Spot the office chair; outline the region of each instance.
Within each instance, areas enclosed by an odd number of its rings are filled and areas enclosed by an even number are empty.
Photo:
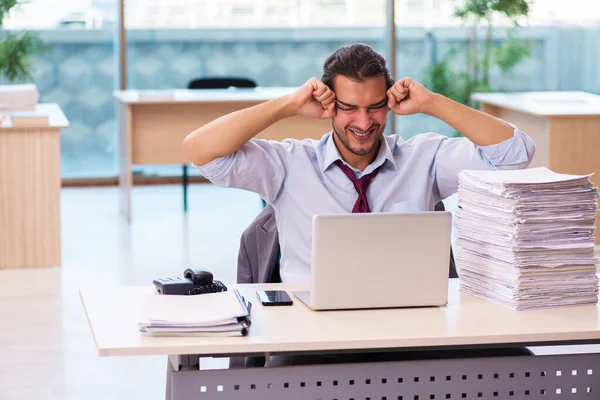
[[[212,78],[198,78],[191,81],[188,85],[188,89],[226,89],[230,87],[241,88],[254,88],[257,86],[256,82],[250,79],[245,78],[233,77],[216,77]]]
[[[213,77],[209,78],[197,78],[189,82],[187,89],[226,89],[231,87],[242,88],[255,88],[257,85],[255,81],[246,78],[230,77]],[[187,212],[187,189],[189,181],[188,174],[188,164],[183,164],[182,182],[183,188],[183,204],[184,212]]]
[[[457,272],[453,253],[452,248],[452,246],[450,246],[450,252],[449,273],[449,278],[457,278],[459,277]],[[440,201],[435,205],[434,210],[437,211],[445,211],[445,207],[443,202]]]

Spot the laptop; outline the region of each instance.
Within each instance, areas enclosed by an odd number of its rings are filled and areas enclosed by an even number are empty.
[[[451,237],[451,213],[443,211],[433,212],[396,213],[321,214],[313,217],[311,274],[310,291],[292,293],[312,310],[330,310],[430,306],[438,306],[447,304]]]

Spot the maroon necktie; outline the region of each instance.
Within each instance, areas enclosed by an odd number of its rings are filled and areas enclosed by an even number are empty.
[[[352,170],[340,160],[336,160],[335,162],[352,182],[358,194],[358,198],[352,210],[352,213],[367,213],[371,212],[369,207],[368,200],[366,195],[368,187],[372,179],[376,176],[378,172],[378,168],[369,174],[357,179]]]

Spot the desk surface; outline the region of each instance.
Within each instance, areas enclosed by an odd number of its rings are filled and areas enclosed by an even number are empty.
[[[600,115],[600,96],[580,91],[565,91],[561,92],[535,92],[513,93],[475,93],[471,96],[473,100],[495,106],[539,116],[587,116]]]
[[[35,111],[41,115],[45,115],[49,117],[49,125],[30,125],[32,126],[21,125],[14,127],[8,119],[1,122],[0,125],[0,130],[19,129],[27,129],[32,128],[36,129],[53,128],[65,128],[69,127],[69,122],[62,111],[58,104],[52,103],[45,104],[37,104]]]
[[[268,352],[296,352],[423,347],[465,346],[514,343],[537,344],[561,341],[600,341],[600,319],[598,306],[587,306],[529,311],[513,311],[458,291],[458,281],[452,278],[450,285],[448,307],[313,312],[294,297],[294,305],[290,307],[263,307],[256,298],[255,291],[259,289],[285,289],[290,291],[308,289],[305,284],[235,285],[245,297],[253,303],[252,324],[248,336],[235,338],[161,337],[142,337],[138,331],[137,324],[140,307],[145,296],[153,295],[154,287],[86,288],[79,291],[100,356],[171,354],[229,355]]]
[[[112,94],[121,102],[127,104],[160,104],[183,103],[199,103],[208,102],[212,103],[225,102],[259,102],[271,100],[285,95],[291,93],[297,89],[296,87],[257,87],[259,88],[238,89],[234,88],[226,89],[191,90],[187,89],[161,90],[134,90],[116,91]]]

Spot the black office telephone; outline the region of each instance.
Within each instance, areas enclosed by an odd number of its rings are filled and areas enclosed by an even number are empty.
[[[168,277],[155,280],[153,282],[158,293],[168,295],[192,295],[227,291],[227,287],[221,282],[213,279],[213,275],[210,271],[203,269],[193,269],[189,268],[184,271],[183,278],[179,277],[175,278]]]

